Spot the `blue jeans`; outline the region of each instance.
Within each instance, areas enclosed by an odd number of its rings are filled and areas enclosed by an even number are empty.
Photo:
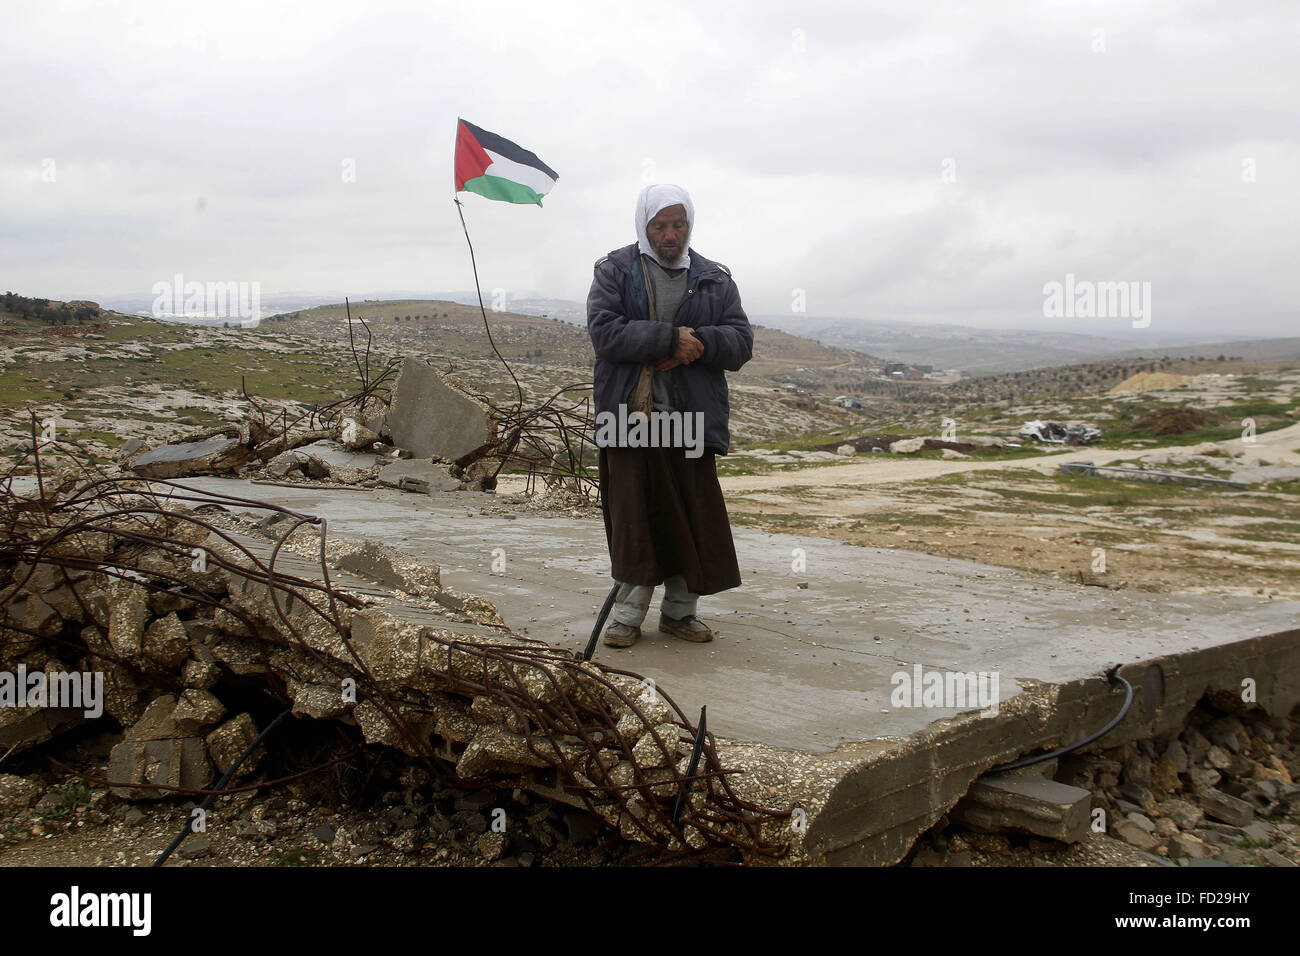
[[[619,587],[611,614],[613,620],[628,626],[640,627],[645,618],[656,587],[649,585],[636,585],[618,581]],[[664,580],[664,595],[660,609],[663,615],[678,620],[695,614],[699,595],[693,594],[687,590],[685,580],[681,575],[673,575]]]

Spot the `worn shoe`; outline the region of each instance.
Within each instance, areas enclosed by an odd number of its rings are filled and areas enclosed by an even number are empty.
[[[674,619],[662,614],[659,620],[659,632],[692,642],[701,643],[712,641],[713,637],[712,631],[695,616],[691,615],[681,619]]]
[[[640,626],[629,626],[616,621],[607,626],[603,636],[603,642],[608,646],[620,648],[632,647],[641,636]]]

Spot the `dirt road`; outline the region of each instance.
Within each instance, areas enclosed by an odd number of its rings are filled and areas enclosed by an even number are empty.
[[[1032,468],[1042,471],[1053,471],[1061,462],[1090,461],[1099,465],[1141,457],[1143,452],[1133,449],[1104,449],[1084,447],[1073,451],[1055,453],[1029,458],[988,461],[919,459],[880,455],[872,455],[843,465],[823,466],[759,475],[736,476],[719,479],[724,492],[739,493],[806,487],[844,487],[932,478],[956,473],[1014,468]],[[1219,444],[1231,455],[1240,450],[1245,458],[1264,457],[1275,462],[1281,455],[1296,455],[1300,445],[1300,423],[1259,435],[1251,442],[1236,439]],[[1190,453],[1195,445],[1151,449],[1157,454]]]

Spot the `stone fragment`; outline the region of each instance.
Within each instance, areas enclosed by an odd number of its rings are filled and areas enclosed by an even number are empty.
[[[1202,793],[1214,787],[1222,778],[1218,771],[1208,768],[1193,766],[1188,770],[1188,778],[1194,792]]]
[[[1190,801],[1179,799],[1171,799],[1159,804],[1160,812],[1182,829],[1189,829],[1199,824],[1203,816],[1202,810]]]
[[[1125,817],[1115,822],[1111,829],[1112,834],[1138,849],[1148,851],[1154,849],[1160,842],[1152,835]]]
[[[257,737],[258,732],[250,714],[245,712],[229,720],[207,735],[204,742],[219,772],[223,774],[227,772],[233,763]],[[265,751],[264,745],[253,751],[240,767],[235,779],[244,777],[252,773],[260,763]]]
[[[203,789],[212,782],[212,771],[203,740],[195,737],[179,737],[170,739],[126,740],[112,748],[109,759],[108,777],[117,784],[158,784],[189,789]],[[173,795],[173,791],[136,787],[113,787],[114,795],[131,800],[162,799]]]
[[[1204,859],[1213,856],[1213,849],[1209,844],[1190,833],[1179,833],[1171,838],[1169,844],[1170,856],[1176,858]]]
[[[1206,815],[1233,826],[1243,827],[1254,820],[1254,808],[1245,801],[1222,792],[1212,787],[1199,797],[1200,806]]]
[[[182,731],[173,718],[178,698],[168,693],[158,697],[149,703],[140,719],[125,731],[124,740],[137,742],[194,736]]]
[[[461,488],[462,480],[450,472],[449,465],[426,459],[414,459],[407,461],[396,461],[382,467],[378,474],[378,479],[381,484],[399,489],[426,494],[455,491]]]
[[[908,439],[903,439],[890,443],[889,448],[889,452],[893,454],[915,454],[921,451],[925,443],[925,438],[912,438]]]
[[[108,603],[108,643],[117,655],[128,660],[136,658],[142,650],[145,625],[148,618],[148,590],[132,581],[112,581],[105,589]]]
[[[218,698],[209,691],[191,688],[183,692],[176,704],[172,717],[178,728],[187,736],[199,736],[201,731],[218,723],[226,712],[226,708]]]
[[[372,448],[375,442],[380,440],[379,434],[375,431],[351,417],[344,417],[340,424],[339,441],[346,448],[353,451],[360,451]]]
[[[160,669],[173,670],[189,657],[190,647],[188,635],[178,616],[173,612],[152,622],[144,632],[142,640],[142,650],[144,658]]]
[[[1140,813],[1128,813],[1125,818],[1149,833],[1156,833],[1156,828],[1155,824],[1151,819]]]
[[[1092,794],[1088,791],[1039,776],[989,775],[978,779],[952,812],[951,819],[985,831],[1015,830],[1070,843],[1084,839],[1089,831]]]
[[[505,833],[487,832],[478,836],[475,842],[477,850],[483,859],[489,861],[494,861],[499,859],[504,851],[508,839]]]
[[[221,668],[213,661],[202,661],[191,658],[184,663],[181,673],[182,679],[187,687],[204,690],[209,690],[217,684],[220,678]]]

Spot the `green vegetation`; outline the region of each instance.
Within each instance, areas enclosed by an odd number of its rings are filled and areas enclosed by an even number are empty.
[[[0,297],[0,313],[8,317],[8,324],[34,327],[43,325],[50,326],[82,325],[98,321],[102,313],[96,304],[87,302],[53,302],[49,299],[21,296],[9,291]]]

